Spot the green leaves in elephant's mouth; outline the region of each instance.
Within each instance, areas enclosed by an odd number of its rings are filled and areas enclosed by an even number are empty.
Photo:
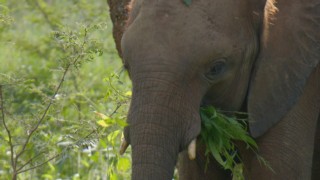
[[[184,3],[188,6],[190,6],[192,1],[193,0],[183,0]]]
[[[255,152],[258,148],[257,144],[253,138],[249,136],[245,119],[238,119],[234,116],[230,117],[223,114],[211,106],[206,107],[201,107],[200,111],[201,121],[201,130],[200,137],[202,141],[206,146],[206,156],[212,155],[219,164],[225,169],[231,170],[234,177],[238,177],[235,179],[243,179],[242,170],[242,164],[241,159],[235,146],[234,141],[241,141],[245,143],[247,149],[250,149]],[[256,153],[255,153],[260,162],[265,165],[271,169],[267,162],[260,156]]]

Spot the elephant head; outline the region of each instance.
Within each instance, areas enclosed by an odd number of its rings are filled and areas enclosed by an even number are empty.
[[[194,159],[193,140],[199,135],[201,127],[199,108],[202,104],[208,104],[227,111],[235,111],[246,110],[249,115],[249,126],[251,135],[256,138],[264,133],[284,116],[297,100],[309,76],[319,62],[319,17],[314,18],[313,13],[319,13],[317,0],[309,0],[302,2],[295,0],[289,2],[279,1],[276,5],[274,0],[245,0],[241,1],[227,0],[194,0],[189,7],[179,0],[136,0],[131,3],[131,10],[121,42],[122,54],[124,66],[128,70],[133,86],[133,95],[128,117],[129,126],[124,129],[125,141],[123,148],[131,143],[133,164],[132,179],[171,179],[177,159],[178,153],[189,146],[189,156]]]

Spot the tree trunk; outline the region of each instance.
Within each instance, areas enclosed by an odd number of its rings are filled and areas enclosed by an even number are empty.
[[[122,57],[121,46],[121,40],[126,24],[127,18],[128,20],[128,15],[129,11],[128,6],[131,0],[107,0],[107,2],[109,6],[110,15],[113,25],[113,36],[115,40],[117,50],[120,56],[121,57]]]

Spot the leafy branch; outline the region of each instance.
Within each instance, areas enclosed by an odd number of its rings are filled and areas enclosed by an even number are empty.
[[[56,158],[60,156],[62,154],[58,153],[60,154],[57,154],[50,158],[39,164],[26,169],[21,170],[17,171],[17,175],[18,174],[32,170],[40,167],[46,164]]]
[[[38,129],[40,124],[42,124],[42,123],[46,117],[49,110],[53,103],[55,98],[59,91],[62,86],[62,85],[65,80],[66,75],[71,65],[70,63],[65,69],[62,77],[55,91],[50,100],[43,113],[41,117],[38,121],[34,128],[31,129],[31,131],[29,131],[26,141],[25,141],[21,150],[16,156],[15,160],[15,164],[17,163],[18,159],[25,151],[26,147],[30,140],[30,139],[35,131]]]
[[[14,159],[14,147],[12,141],[12,137],[11,132],[8,126],[7,125],[5,118],[4,107],[5,109],[4,104],[3,93],[2,88],[3,90],[3,85],[0,85],[0,106],[2,118],[2,122],[4,126],[8,136],[8,141],[10,149],[10,153],[11,155],[10,157],[11,161],[11,165],[13,169],[14,173],[16,170],[16,163]],[[15,172],[14,175],[15,177]]]
[[[28,131],[26,139],[24,142],[20,151],[16,153],[14,151],[14,145],[12,141],[12,137],[11,132],[9,128],[6,123],[4,110],[3,89],[3,85],[0,85],[0,96],[1,106],[2,122],[6,130],[8,137],[8,141],[10,149],[11,155],[11,164],[13,172],[11,173],[13,174],[12,179],[16,179],[18,174],[35,168],[40,166],[50,161],[58,156],[58,155],[55,156],[34,167],[26,169],[27,170],[20,170],[31,162],[33,158],[29,159],[25,164],[20,167],[17,167],[18,165],[19,158],[26,152],[26,148],[29,143],[31,138],[35,132],[36,132],[47,116],[47,114],[50,108],[54,102],[55,97],[58,93],[61,88],[63,83],[65,80],[67,73],[69,70],[72,64],[70,63],[65,69],[62,76],[60,81],[57,87],[48,104],[44,110],[43,113],[36,123],[36,125],[29,131]],[[75,63],[80,58],[76,58],[74,62],[72,63]]]
[[[87,49],[86,45],[91,42],[88,39],[88,30],[86,27],[84,30],[82,42],[79,44],[79,38],[72,34],[57,32],[55,32],[55,37],[61,40],[65,40],[61,45],[67,55],[62,63],[63,73],[48,103],[45,107],[40,117],[34,117],[36,120],[35,125],[31,129],[27,131],[27,136],[24,142],[22,143],[21,148],[17,153],[14,149],[12,134],[6,122],[5,113],[4,101],[3,96],[3,86],[5,85],[0,85],[0,103],[2,124],[4,125],[8,138],[8,143],[10,148],[11,156],[12,179],[15,180],[18,174],[37,168],[58,157],[61,154],[57,154],[39,164],[26,169],[22,169],[30,164],[34,159],[44,153],[42,152],[31,158],[27,160],[24,164],[19,167],[18,166],[19,161],[21,157],[26,151],[31,139],[39,128],[42,123],[44,122],[48,115],[48,113],[53,104],[55,103],[56,97],[61,89],[68,73],[72,67],[78,68],[81,64],[83,60],[92,59],[92,53],[96,53],[96,51],[92,51],[89,46],[89,49]]]
[[[255,141],[248,133],[245,119],[238,119],[235,117],[230,117],[225,115],[218,111],[214,107],[211,106],[207,107],[201,108],[200,113],[202,122],[201,135],[200,135],[202,140],[205,144],[207,148],[205,152],[208,158],[211,154],[217,162],[225,169],[231,171],[234,176],[236,175],[239,179],[244,179],[242,172],[241,158],[238,153],[236,146],[233,141],[240,141],[245,143],[247,148],[254,152],[259,161],[271,170],[272,170],[267,161],[263,158],[257,153],[258,147]],[[242,115],[244,113],[239,113]]]
[[[0,8],[0,20],[1,42],[4,46],[0,51],[0,61],[4,64],[0,68],[0,84],[1,88],[0,111],[0,154],[1,179],[39,178],[52,179],[66,178],[71,179],[91,179],[95,178],[106,179],[113,179],[117,177],[126,179],[130,177],[128,168],[118,170],[120,165],[124,158],[117,155],[114,150],[119,143],[121,133],[117,132],[120,128],[118,123],[124,120],[127,107],[129,84],[124,76],[118,77],[114,69],[122,65],[112,45],[113,41],[111,35],[111,24],[108,19],[109,12],[105,10],[105,2],[97,1],[70,1],[58,2],[50,0],[20,0],[4,1]],[[97,123],[98,119],[93,116],[92,111],[99,111],[105,113],[110,119],[105,121],[111,125],[106,128]],[[108,79],[106,83],[101,82],[106,73],[109,78],[111,73],[115,76]],[[82,64],[96,59],[100,60],[94,64]],[[56,92],[63,75],[65,80],[61,84],[60,90]],[[102,58],[102,50],[106,53]],[[68,72],[64,74],[66,68]],[[125,157],[129,161],[129,156]],[[109,170],[105,174],[105,169]]]
[[[26,0],[26,3],[29,5],[34,7],[39,10],[42,15],[47,23],[51,28],[51,29],[56,30],[60,29],[59,28],[51,19],[49,16],[49,15],[44,6],[45,4],[46,3],[42,1],[41,5],[38,0],[32,1],[30,3],[30,0]]]

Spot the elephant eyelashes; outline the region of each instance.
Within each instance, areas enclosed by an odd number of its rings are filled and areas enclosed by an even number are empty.
[[[224,59],[222,59],[220,60],[216,61],[211,65],[210,70],[204,75],[210,80],[215,80],[217,76],[225,72],[226,68],[226,64]]]

